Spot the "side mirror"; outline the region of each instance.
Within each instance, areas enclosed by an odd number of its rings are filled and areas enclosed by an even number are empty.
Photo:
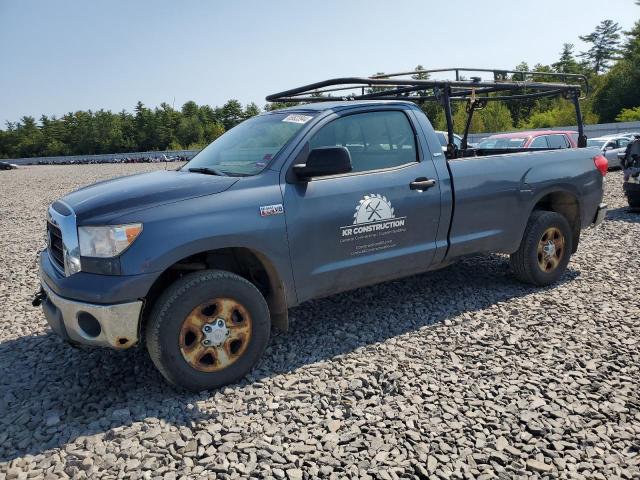
[[[350,154],[346,147],[321,147],[311,150],[304,164],[297,164],[293,165],[293,170],[297,178],[303,180],[318,176],[323,176],[347,173],[352,172],[352,167]]]
[[[614,145],[607,145],[605,148],[605,150],[612,150],[614,149]]]

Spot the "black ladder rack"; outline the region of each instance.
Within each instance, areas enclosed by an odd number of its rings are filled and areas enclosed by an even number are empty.
[[[516,101],[536,98],[561,96],[571,100],[575,106],[578,129],[578,147],[586,147],[582,115],[579,101],[589,92],[588,80],[584,75],[547,72],[536,72],[458,67],[443,69],[419,70],[377,75],[369,77],[350,77],[330,79],[306,85],[267,96],[266,100],[270,102],[319,102],[361,100],[399,100],[420,103],[431,101],[438,102],[444,108],[448,134],[447,158],[455,158],[463,154],[454,146],[451,101],[464,101],[468,103],[467,110],[468,114],[463,138],[462,151],[466,148],[468,132],[474,111],[485,106],[490,101]],[[427,78],[434,74],[448,74],[455,78],[439,80]],[[482,79],[487,74],[491,74],[491,80]],[[494,95],[500,92],[508,92],[508,95]],[[463,74],[475,74],[466,79]]]

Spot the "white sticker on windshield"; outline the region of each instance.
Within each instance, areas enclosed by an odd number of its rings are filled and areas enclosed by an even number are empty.
[[[309,121],[312,117],[312,116],[297,114],[291,114],[287,116],[281,121],[286,122],[304,124]]]

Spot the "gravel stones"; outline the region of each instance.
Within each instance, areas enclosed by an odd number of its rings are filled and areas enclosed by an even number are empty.
[[[579,249],[560,284],[540,290],[515,282],[502,255],[469,258],[442,270],[313,301],[291,310],[292,328],[288,334],[275,333],[263,360],[245,381],[211,393],[193,394],[173,390],[156,372],[142,349],[122,352],[72,349],[48,330],[41,311],[28,303],[37,288],[36,252],[44,246],[44,215],[47,204],[74,188],[118,175],[157,169],[165,165],[34,166],[0,174],[0,412],[0,478],[268,478],[291,479],[326,478],[640,478],[640,303],[638,299],[640,216],[627,211],[620,171],[606,176],[606,201],[611,209],[605,224],[583,232]]]
[[[47,412],[45,415],[45,424],[47,427],[51,427],[56,425],[60,423],[60,417],[58,412],[52,411],[51,412]]]
[[[553,466],[538,460],[534,459],[529,459],[526,463],[528,469],[534,472],[546,473],[552,470]]]

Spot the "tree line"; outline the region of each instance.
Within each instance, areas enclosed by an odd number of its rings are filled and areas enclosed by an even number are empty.
[[[243,106],[238,100],[230,100],[220,107],[199,105],[192,101],[186,102],[179,110],[166,103],[152,109],[138,102],[133,112],[122,111],[117,114],[107,110],[71,112],[59,117],[42,115],[39,120],[27,115],[14,122],[7,122],[5,128],[0,130],[0,158],[10,158],[65,155],[82,155],[160,150],[200,149],[240,122],[259,113],[261,109],[254,103]],[[586,123],[640,120],[640,19],[630,31],[623,31],[614,20],[603,20],[591,33],[578,37],[589,46],[585,51],[575,52],[575,44],[565,43],[560,50],[558,60],[550,65],[535,64],[532,68],[525,61],[516,66],[514,70],[584,74],[589,80],[592,90],[591,96],[583,101],[582,108]],[[563,99],[541,99],[512,102],[489,102],[487,107],[474,113],[470,132],[491,132],[525,128],[540,128],[575,124],[575,113],[572,103]],[[444,114],[438,105],[426,103],[421,106],[436,128],[445,130]],[[454,125],[458,131],[464,128],[466,114],[465,105],[456,105],[454,111]],[[264,110],[282,108],[277,104],[265,105]],[[425,74],[416,73],[415,78],[427,78]],[[415,70],[423,70],[419,64]]]
[[[116,113],[104,110],[71,112],[59,117],[41,116],[38,122],[31,116],[22,117],[18,122],[7,122],[5,130],[0,130],[0,158],[96,154],[159,150],[197,149],[201,148],[238,123],[259,113],[261,109],[253,103],[243,106],[236,100],[230,100],[221,107],[212,107],[208,105],[198,105],[192,101],[186,102],[179,111],[166,103],[152,109],[138,101],[133,113],[123,111]]]
[[[513,69],[519,71],[550,72],[586,75],[592,92],[581,104],[584,121],[590,124],[640,120],[640,35],[640,20],[636,22],[631,30],[624,32],[618,23],[608,19],[601,22],[590,34],[578,37],[589,47],[584,51],[576,52],[574,43],[563,43],[557,61],[549,65],[537,64],[532,67],[523,61]],[[491,101],[486,108],[474,114],[470,130],[474,133],[503,131],[507,130],[575,125],[576,121],[574,106],[570,101],[560,98],[546,98],[504,103]],[[454,111],[454,125],[461,130],[467,116],[464,105],[457,105]],[[430,111],[432,122],[440,129],[445,129],[444,115],[437,111]]]

